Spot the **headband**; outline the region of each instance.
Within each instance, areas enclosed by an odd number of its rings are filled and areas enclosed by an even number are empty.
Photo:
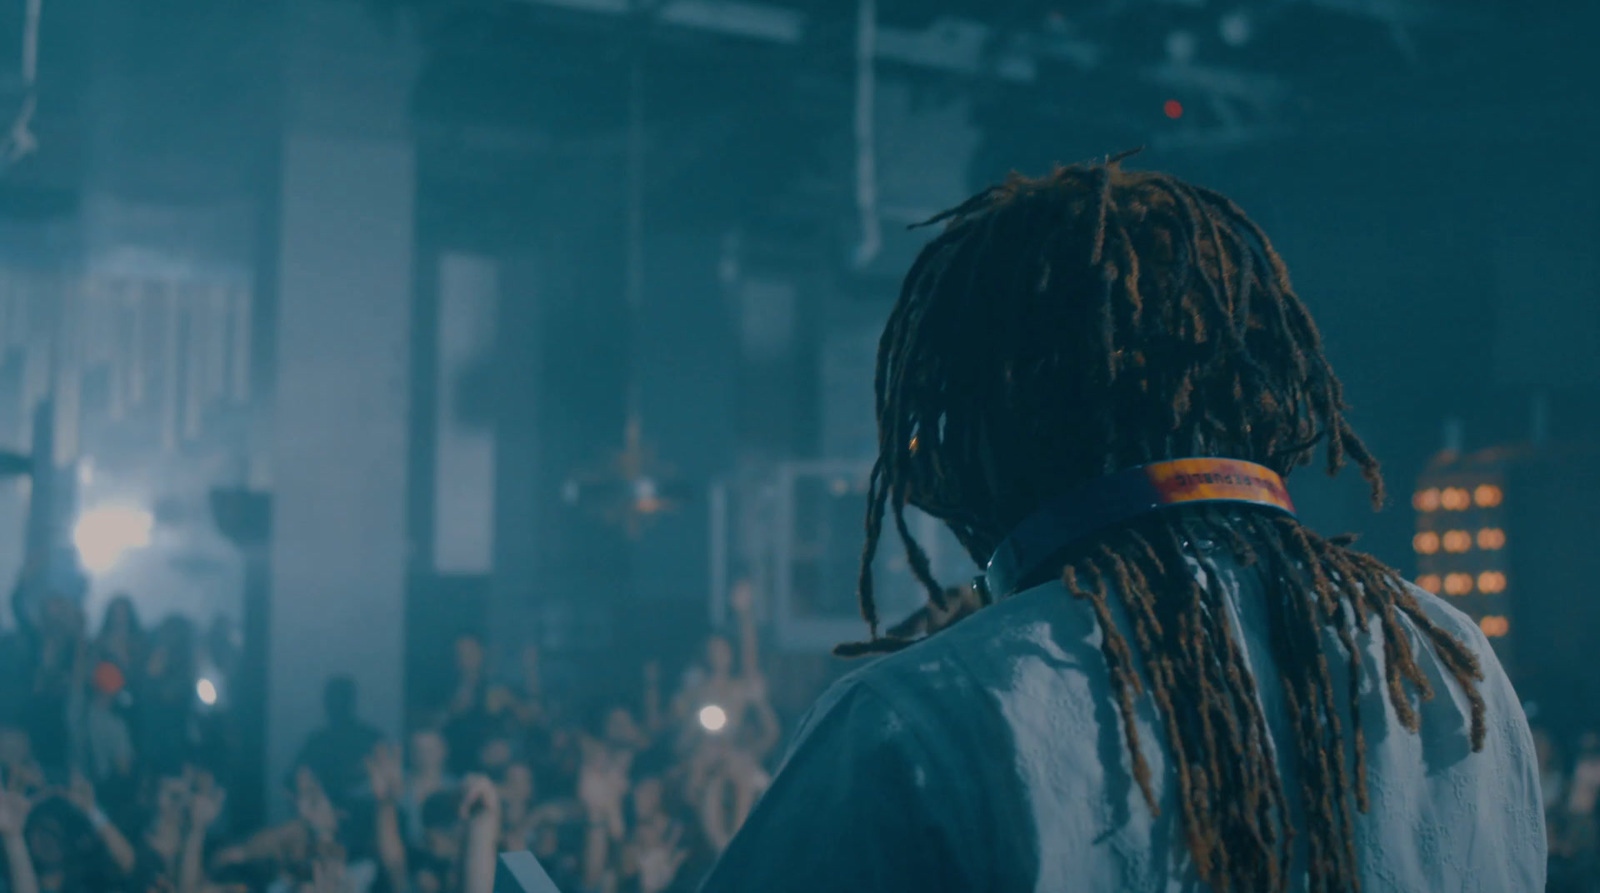
[[[1043,565],[1066,547],[1104,529],[1171,506],[1202,504],[1251,504],[1293,516],[1295,509],[1280,475],[1265,466],[1240,460],[1213,458],[1188,458],[1146,464],[1095,479],[1069,495],[1050,501],[1018,525],[994,552],[982,579],[991,598],[1009,597],[1043,569]]]

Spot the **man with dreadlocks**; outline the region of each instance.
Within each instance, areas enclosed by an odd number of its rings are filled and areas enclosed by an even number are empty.
[[[782,772],[706,884],[710,893],[812,891],[1490,891],[1543,890],[1546,844],[1533,746],[1519,703],[1485,638],[1469,619],[1339,538],[1324,538],[1297,522],[1282,480],[1322,449],[1330,475],[1352,459],[1381,503],[1379,466],[1354,433],[1316,328],[1264,233],[1228,198],[1165,175],[1127,171],[1114,158],[1030,179],[1015,176],[934,220],[946,225],[914,262],[881,340],[876,377],[880,454],[872,472],[859,598],[872,638],[842,654],[888,654],[834,686],[806,720]],[[870,569],[884,523],[892,523],[931,602],[920,618],[880,635]],[[985,572],[972,606],[952,606],[903,516],[907,505],[942,519]]]

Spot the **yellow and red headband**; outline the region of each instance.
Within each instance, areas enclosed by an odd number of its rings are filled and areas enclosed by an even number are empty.
[[[1216,503],[1252,505],[1292,515],[1295,509],[1280,475],[1265,466],[1240,460],[1211,458],[1185,458],[1139,466],[1093,480],[1072,494],[1052,501],[1018,525],[993,553],[983,578],[992,599],[1012,595],[1044,570],[1043,565],[1065,548],[1098,531],[1171,506]]]

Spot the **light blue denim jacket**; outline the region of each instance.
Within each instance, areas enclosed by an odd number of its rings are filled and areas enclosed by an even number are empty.
[[[1148,697],[1139,698],[1136,718],[1161,814],[1153,815],[1132,780],[1117,707],[1090,607],[1053,582],[987,608],[910,649],[873,662],[831,687],[807,717],[776,781],[702,888],[707,893],[1021,891],[1202,891],[1185,847],[1172,770],[1158,713]],[[1421,734],[1404,731],[1384,694],[1382,631],[1356,639],[1365,664],[1361,712],[1367,750],[1370,809],[1356,817],[1357,853],[1363,893],[1537,893],[1545,888],[1546,841],[1535,753],[1524,713],[1497,659],[1475,623],[1436,597],[1413,591],[1433,621],[1470,644],[1483,664],[1488,736],[1481,752],[1470,751],[1468,701],[1414,628],[1409,628],[1417,658],[1437,696],[1420,705]],[[1267,597],[1259,574],[1212,548],[1190,563],[1194,574],[1220,574],[1230,597],[1236,636],[1247,653],[1278,754],[1293,753],[1291,732],[1268,635]],[[1304,826],[1294,759],[1279,759],[1296,827]],[[1325,638],[1337,693],[1347,690],[1343,649],[1331,634]],[[1292,871],[1292,890],[1307,886],[1303,852]],[[1347,701],[1340,697],[1343,727],[1350,729]],[[1130,644],[1136,639],[1117,613]]]

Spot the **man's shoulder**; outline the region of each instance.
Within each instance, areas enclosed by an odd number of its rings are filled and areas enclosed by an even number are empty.
[[[1520,703],[1512,689],[1497,655],[1480,623],[1444,599],[1407,582],[1406,587],[1419,606],[1423,615],[1439,630],[1448,634],[1467,647],[1476,657],[1483,678],[1479,687],[1484,696],[1492,701],[1499,699],[1514,705],[1520,715]]]
[[[1407,581],[1403,583],[1407,590],[1418,603],[1427,617],[1436,625],[1456,636],[1477,650],[1488,647],[1486,638],[1481,631],[1480,626],[1462,611],[1449,603],[1442,597],[1432,594]]]
[[[1087,662],[1099,660],[1098,635],[1088,611],[1082,611],[1058,585],[1024,593],[978,611],[958,623],[904,649],[872,660],[836,681],[812,708],[811,721],[825,715],[847,702],[854,707],[867,700],[913,724],[940,725],[947,721],[982,722],[997,697],[1014,695],[1032,679],[1068,695],[1076,689],[1088,694],[1083,671]]]
[[[982,609],[942,631],[869,667],[864,672],[898,679],[922,679],[936,683],[944,677],[987,677],[996,672],[1005,672],[1020,660],[1042,657],[1055,658],[1052,663],[1069,665],[1088,653],[1097,653],[1098,632],[1091,613],[1054,581]]]

